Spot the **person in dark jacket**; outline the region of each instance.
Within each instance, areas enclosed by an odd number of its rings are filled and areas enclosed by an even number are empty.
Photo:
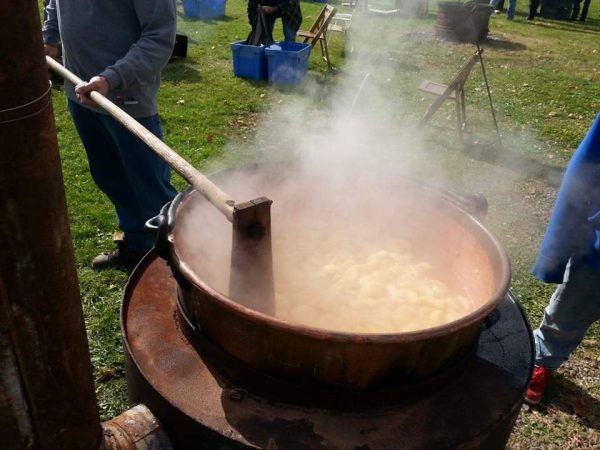
[[[249,0],[247,6],[248,21],[254,30],[257,23],[259,10],[263,13],[266,22],[267,30],[272,34],[276,19],[280,17],[282,21],[284,38],[286,42],[295,42],[296,34],[299,29],[302,22],[302,15],[299,0],[264,0],[260,1],[254,0]]]

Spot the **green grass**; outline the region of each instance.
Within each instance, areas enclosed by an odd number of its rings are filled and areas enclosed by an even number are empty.
[[[551,174],[563,169],[600,108],[600,4],[593,2],[586,24],[539,19],[532,23],[524,20],[525,2],[519,3],[517,20],[509,23],[503,14],[490,18],[491,37],[483,44],[485,64],[505,148],[493,152],[496,137],[481,69],[476,66],[467,84],[468,118],[474,140],[481,144],[472,152],[464,152],[453,128],[453,105],[446,104],[427,128],[418,154],[411,153],[416,174],[443,180],[460,189],[483,192],[491,203],[487,223],[510,253],[513,270],[512,288],[521,300],[535,326],[553,289],[528,275],[557,190]],[[286,130],[279,131],[276,141],[256,132],[279,106],[302,105],[311,113],[303,118],[305,135],[327,127],[334,107],[348,108],[364,74],[371,74],[359,101],[373,130],[381,131],[368,142],[375,149],[382,135],[394,137],[390,142],[402,141],[402,127],[414,124],[433,100],[415,88],[424,79],[446,83],[475,49],[472,45],[439,41],[434,34],[435,4],[427,17],[420,19],[355,15],[347,43],[341,35],[331,36],[331,54],[337,71],[328,71],[317,49],[312,53],[306,85],[290,89],[278,89],[265,83],[233,78],[229,43],[246,37],[249,31],[245,16],[245,2],[229,0],[225,20],[203,21],[179,18],[179,30],[190,38],[189,57],[169,65],[164,71],[159,101],[166,142],[201,171],[208,172],[271,156],[271,150],[287,152],[278,145]],[[104,420],[128,408],[118,314],[127,274],[113,270],[93,272],[88,263],[98,252],[111,248],[115,222],[111,204],[100,194],[89,175],[85,154],[66,111],[64,95],[55,92],[54,103],[73,236],[100,410]],[[511,440],[513,448],[588,448],[598,444],[598,427],[600,423],[599,349],[600,329],[596,323],[551,390],[542,409],[522,414]],[[382,152],[392,163],[408,159],[408,146],[392,145]],[[312,22],[322,5],[303,2],[304,30]],[[583,399],[592,407],[587,415],[574,414],[573,399]],[[372,99],[379,95],[387,100],[385,112]],[[340,98],[337,92],[341,87],[354,88]],[[174,176],[176,186],[181,190],[186,183]],[[278,22],[275,38],[283,36]]]

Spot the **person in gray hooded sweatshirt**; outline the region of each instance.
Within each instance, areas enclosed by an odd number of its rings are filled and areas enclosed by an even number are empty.
[[[108,197],[114,205],[123,238],[111,252],[99,255],[92,262],[93,268],[119,267],[132,268],[152,245],[151,239],[144,229],[145,221],[157,214],[162,206],[177,194],[170,182],[170,168],[140,140],[96,106],[88,96],[91,90],[101,92],[161,139],[162,131],[157,111],[157,95],[160,83],[160,72],[171,56],[175,41],[176,27],[176,0],[50,0],[46,8],[46,18],[43,28],[43,37],[46,54],[52,57],[63,56],[65,66],[87,82],[75,86],[65,80],[68,108],[87,154],[91,175],[98,186]]]

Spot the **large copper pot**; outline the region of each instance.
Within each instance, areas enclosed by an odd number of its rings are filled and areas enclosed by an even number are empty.
[[[263,195],[273,198],[272,215],[272,234],[285,233],[285,222],[307,214],[323,225],[331,218],[332,234],[343,223],[353,226],[357,218],[366,218],[365,229],[376,227],[377,233],[410,239],[429,260],[435,263],[446,282],[458,287],[478,304],[475,311],[451,323],[420,331],[390,334],[360,334],[336,332],[296,325],[250,309],[227,296],[230,245],[217,245],[231,240],[231,225],[194,190],[188,190],[179,195],[155,223],[163,223],[157,244],[157,251],[169,261],[178,283],[179,303],[183,313],[193,327],[229,355],[259,371],[307,385],[321,385],[349,389],[387,388],[415,382],[444,372],[468,356],[476,343],[485,319],[506,295],[510,277],[509,261],[503,248],[484,226],[465,208],[465,199],[408,177],[396,176],[365,180],[351,175],[351,183],[340,183],[312,172],[278,166],[251,166],[218,174],[212,179],[241,201]],[[368,239],[368,234],[357,230],[356,239]],[[277,260],[273,269],[277,277]]]

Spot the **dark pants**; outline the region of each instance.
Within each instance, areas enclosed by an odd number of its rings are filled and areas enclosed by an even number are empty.
[[[579,13],[580,9],[581,0],[574,0],[573,4],[573,8],[572,12],[571,17],[572,20],[576,20]],[[578,19],[581,21],[585,21],[589,8],[591,0],[584,0],[584,3],[580,18]]]
[[[115,206],[119,227],[124,233],[124,241],[129,248],[146,252],[152,245],[152,239],[144,229],[145,222],[157,214],[162,206],[173,198],[177,192],[170,182],[171,171],[165,162],[157,156],[140,140],[110,116],[92,111],[69,99],[68,107],[81,140],[86,151],[91,174],[96,184],[108,197]],[[158,115],[137,119],[140,123],[158,137],[162,139],[162,130]]]
[[[540,0],[530,0],[529,9],[529,13],[527,17],[528,20],[533,20],[537,12],[540,5]]]

